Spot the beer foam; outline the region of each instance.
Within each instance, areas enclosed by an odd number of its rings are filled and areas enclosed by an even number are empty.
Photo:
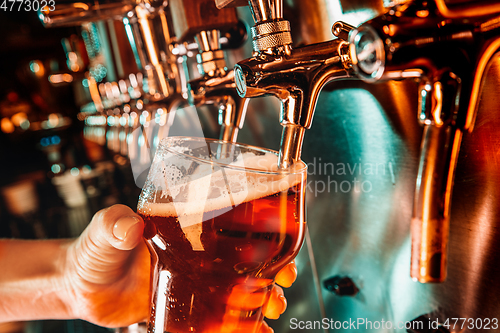
[[[152,190],[143,190],[138,210],[141,214],[166,217],[175,216],[194,251],[205,251],[201,241],[202,227],[205,212],[214,212],[210,218],[220,215],[230,210],[237,205],[284,191],[302,181],[302,174],[272,173],[262,173],[277,171],[276,155],[269,153],[262,155],[257,155],[248,152],[238,155],[237,159],[229,163],[229,167],[222,167],[216,164],[200,163],[185,159],[175,159],[174,165],[168,163],[168,159],[162,160],[158,168],[158,162],[150,172]],[[294,166],[297,171],[305,166],[302,162]],[[162,193],[158,199],[158,191]],[[155,202],[149,202],[153,197]],[[187,172],[190,176],[184,176]]]
[[[285,173],[267,174],[251,171],[256,170],[267,172],[277,171],[277,160],[276,155],[269,153],[262,155],[256,155],[252,153],[243,153],[231,165],[250,169],[249,171],[239,170],[235,168],[226,168],[210,173],[210,164],[206,165],[197,172],[201,174],[209,173],[187,183],[172,183],[163,185],[168,188],[162,192],[162,198],[170,197],[173,201],[164,203],[158,202],[154,203],[142,201],[138,210],[141,214],[167,217],[172,216],[178,217],[183,228],[195,224],[203,222],[200,218],[203,212],[218,211],[222,214],[237,205],[284,191],[300,182],[302,174],[289,174]],[[294,167],[297,171],[305,165],[301,162]],[[166,171],[167,177],[177,173],[177,171]],[[169,179],[177,180],[177,176]],[[164,166],[164,171],[170,167]]]

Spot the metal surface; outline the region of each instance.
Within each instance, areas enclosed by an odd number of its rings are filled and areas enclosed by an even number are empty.
[[[137,49],[140,61],[148,80],[149,93],[153,101],[163,100],[181,92],[180,76],[182,73],[182,66],[179,66],[178,58],[172,54],[174,44],[167,20],[167,13],[163,7],[148,7],[143,4],[139,4],[134,9],[135,15],[131,15],[124,20],[130,20],[133,26],[132,33],[128,36],[131,43],[133,43]]]
[[[446,278],[447,249],[449,224],[449,212],[455,167],[463,130],[472,130],[477,106],[477,94],[482,83],[482,76],[493,55],[500,50],[500,30],[494,23],[497,19],[465,17],[447,20],[439,8],[438,1],[415,1],[410,4],[395,6],[386,14],[369,21],[353,32],[350,38],[350,50],[356,72],[369,82],[378,80],[413,76],[420,81],[419,94],[420,98],[418,119],[425,127],[420,156],[419,171],[417,178],[412,225],[412,255],[411,276],[421,282],[443,282]],[[499,11],[494,6],[488,9]],[[489,16],[499,13],[494,11]]]
[[[274,48],[292,44],[292,38],[290,28],[290,23],[285,20],[279,20],[275,21],[265,21],[261,23],[257,24],[251,29],[253,38],[253,45],[254,51],[258,52],[275,49]]]
[[[212,7],[216,11],[220,11],[214,7],[214,2],[210,0],[202,0],[189,2],[174,1],[169,5],[172,12],[172,22],[178,34],[189,37],[192,33],[198,47],[198,53],[196,57],[199,77],[188,82],[188,99],[191,104],[197,107],[202,107],[208,105],[214,105],[218,108],[217,120],[221,126],[219,139],[236,142],[239,131],[243,125],[248,104],[248,100],[239,97],[235,89],[234,70],[228,70],[225,57],[225,53],[222,49],[221,42],[221,26],[226,29],[224,36],[231,39],[236,35],[236,40],[244,41],[246,33],[246,29],[242,30],[234,9],[226,9],[210,21],[201,11]],[[200,8],[199,14],[193,7]],[[229,19],[224,17],[228,13]],[[227,33],[228,29],[233,33]]]
[[[173,37],[167,22],[167,12],[163,5],[151,6],[149,2],[122,2],[98,3],[100,2],[88,3],[73,2],[61,5],[54,11],[41,12],[39,17],[45,27],[71,26],[86,25],[94,20],[99,27],[102,44],[111,44],[102,48],[110,54],[109,58],[114,58],[106,64],[108,68],[117,67],[118,78],[108,74],[107,81],[115,81],[126,78],[132,73],[136,73],[139,69],[143,71],[147,78],[149,89],[149,96],[152,101],[160,101],[181,93],[181,76],[184,74],[176,56],[171,53],[174,46]]]
[[[312,240],[312,249],[320,282],[334,275],[349,275],[359,287],[360,293],[354,298],[339,297],[324,289],[320,291],[326,308],[324,317],[339,321],[362,318],[373,321],[389,320],[395,323],[407,321],[426,313],[434,313],[433,318],[442,318],[441,322],[454,317],[477,318],[497,318],[500,287],[498,281],[500,253],[496,240],[500,235],[496,227],[500,221],[499,193],[497,183],[500,178],[498,148],[500,135],[496,130],[500,124],[495,112],[500,101],[495,84],[500,71],[500,62],[498,58],[488,73],[479,108],[476,128],[473,133],[464,135],[457,165],[450,216],[449,261],[449,273],[446,281],[438,286],[413,282],[409,274],[411,245],[410,228],[422,130],[411,111],[418,107],[417,87],[410,82],[378,84],[374,86],[353,82],[348,84],[334,83],[335,91],[323,93],[320,97],[314,123],[304,141],[303,158],[309,164],[308,222]],[[299,256],[299,280],[290,290],[284,290],[288,300],[288,309],[274,326],[276,332],[293,332],[291,322],[320,320],[323,316],[318,309],[318,295],[304,294],[300,290],[313,290],[314,281],[307,269],[307,256]],[[406,332],[398,329],[363,329],[362,332]],[[360,187],[364,182],[366,191],[354,188],[355,180]],[[335,105],[337,112],[332,112],[331,105]],[[473,329],[467,329],[463,332],[478,332]],[[357,332],[349,328],[343,332]],[[332,172],[332,163],[338,171]]]

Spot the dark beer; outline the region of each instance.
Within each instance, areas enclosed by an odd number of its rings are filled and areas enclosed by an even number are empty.
[[[145,222],[144,234],[153,258],[153,281],[152,310],[149,326],[149,332],[161,333],[165,332],[174,333],[201,332],[205,333],[234,332],[250,333],[257,331],[262,322],[262,306],[269,297],[275,274],[296,256],[301,246],[305,231],[304,210],[304,176],[295,176],[286,189],[281,184],[279,192],[261,193],[263,196],[249,195],[252,199],[230,207],[225,207],[203,212],[198,217],[201,223],[182,228],[178,215],[169,203],[146,204],[138,209]],[[275,186],[267,186],[268,191]]]

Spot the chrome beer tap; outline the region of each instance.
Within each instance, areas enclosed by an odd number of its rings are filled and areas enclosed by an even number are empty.
[[[198,70],[201,75],[200,78],[189,81],[188,85],[189,101],[192,105],[199,106],[205,104],[213,104],[217,106],[219,110],[219,115],[218,119],[221,126],[220,139],[227,141],[236,141],[239,129],[243,127],[244,121],[249,100],[245,98],[241,98],[237,93],[233,70],[228,70],[224,56],[224,52],[221,48],[220,43],[220,30],[213,30],[209,31],[202,31],[194,36],[199,48],[199,52],[197,56]]]
[[[292,49],[292,39],[290,23],[283,18],[283,5],[282,0],[249,0],[248,4],[251,8],[255,24],[252,30],[254,52],[253,57],[239,62],[235,67],[235,78],[238,94],[243,98],[259,97],[265,95],[274,95],[282,101],[280,119],[283,129],[279,155],[279,168],[286,168],[296,159],[300,158],[305,129],[310,128],[319,94],[324,85],[333,80],[346,78],[350,76],[351,70],[347,41],[349,32],[353,27],[341,22],[335,23],[332,30],[337,39],[330,41]],[[241,1],[216,0],[217,5],[221,7],[229,5],[242,5]]]
[[[221,29],[226,28],[231,31],[230,38],[233,42],[231,48],[238,47],[246,38],[246,29],[242,28],[234,9],[226,9],[219,11],[212,0],[201,0],[179,1],[175,0],[170,3],[173,13],[172,17],[176,33],[181,37],[181,41],[187,42],[194,39],[198,47],[198,53],[196,57],[198,71],[201,77],[188,82],[188,100],[193,106],[214,105],[219,109],[218,121],[221,126],[220,139],[227,141],[236,141],[239,129],[243,126],[248,104],[248,100],[238,96],[234,79],[234,70],[228,70],[225,58],[225,52],[221,46]],[[196,14],[199,12],[212,13],[208,19]]]
[[[171,51],[175,47],[167,21],[167,11],[163,3],[137,2],[128,2],[119,1],[104,4],[97,2],[88,2],[68,3],[57,6],[54,11],[41,11],[39,17],[45,27],[76,26],[91,22],[107,20],[123,21],[125,28],[120,29],[125,31],[119,35],[113,32],[109,32],[111,43],[115,41],[121,45],[128,42],[130,46],[125,50],[124,45],[118,49],[113,47],[112,54],[114,63],[107,65],[119,66],[126,62],[135,63],[137,68],[143,71],[147,79],[149,90],[149,101],[164,101],[180,93],[182,85],[180,81],[183,74],[176,57]],[[126,72],[128,68],[124,68],[121,72]],[[127,58],[136,59],[131,61]]]
[[[387,14],[374,18],[350,33],[350,48],[353,65],[359,77],[368,82],[396,79],[413,78],[418,82],[419,102],[417,119],[424,127],[411,226],[412,238],[411,277],[423,283],[445,281],[447,272],[447,252],[449,233],[451,199],[455,169],[463,133],[473,131],[476,113],[483,77],[494,55],[499,51],[500,43],[499,5],[463,7],[450,8],[443,0],[412,1],[392,7]]]
[[[127,19],[131,24],[131,33],[128,37],[131,44],[137,51],[138,57],[147,77],[150,97],[154,101],[158,101],[167,102],[169,111],[172,108],[170,104],[177,105],[183,98],[181,97],[186,74],[182,65],[182,54],[174,55],[174,50],[177,46],[175,38],[169,24],[170,19],[168,7],[161,5],[154,7],[145,2],[141,2],[136,5],[134,11],[134,15],[130,15],[123,19],[126,25]]]

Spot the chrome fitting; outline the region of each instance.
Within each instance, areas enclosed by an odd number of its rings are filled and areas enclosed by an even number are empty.
[[[277,20],[275,21],[268,21],[257,24],[253,27],[251,29],[253,40],[253,47],[254,51],[259,52],[278,47],[292,44],[292,38],[291,31],[290,22],[286,20]]]
[[[206,75],[213,76],[215,72],[220,70],[227,71],[226,64],[224,57],[224,51],[220,50],[216,50],[214,51],[210,51],[204,52],[197,54],[198,71],[202,76]]]

